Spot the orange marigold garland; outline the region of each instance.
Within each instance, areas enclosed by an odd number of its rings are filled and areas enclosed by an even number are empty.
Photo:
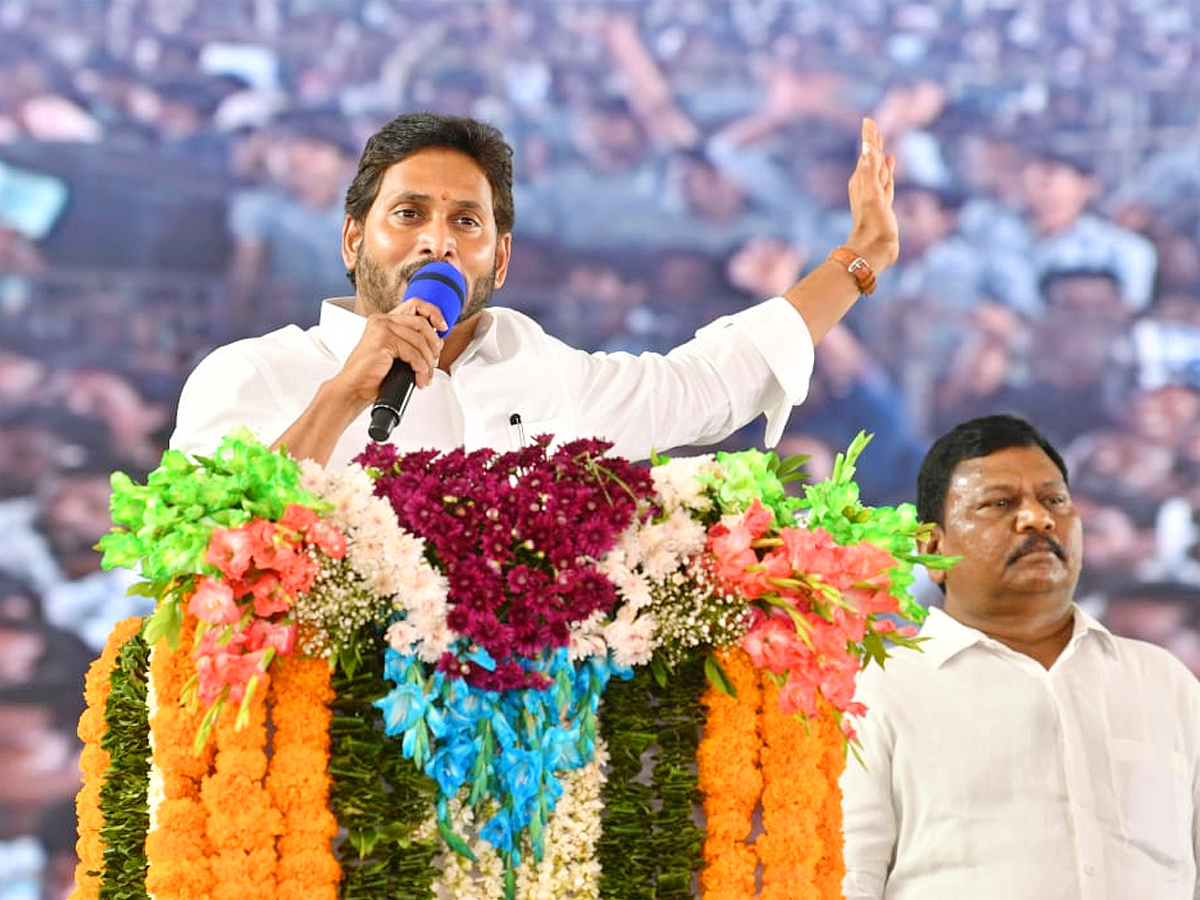
[[[828,708],[824,708],[820,717],[810,724],[822,748],[821,769],[827,792],[818,816],[818,834],[824,851],[817,865],[816,880],[819,897],[843,900],[842,885],[845,875],[843,845],[841,776],[847,763],[846,750],[841,726]]]
[[[270,680],[269,701],[274,732],[271,759],[266,784],[275,808],[281,813],[283,832],[278,842],[278,900],[336,900],[342,870],[333,854],[331,842],[339,827],[329,808],[330,779],[328,774],[332,691],[330,666],[325,659],[285,657],[276,661]]]
[[[200,794],[207,816],[206,832],[212,848],[211,862],[213,879],[212,900],[274,900],[276,893],[276,839],[283,831],[282,816],[273,806],[263,782],[267,769],[265,691],[259,689],[244,707],[245,723],[238,728],[233,716],[219,716],[213,729],[216,747],[212,773],[203,781]]]
[[[209,896],[212,889],[211,846],[206,833],[207,813],[200,801],[201,782],[212,764],[212,746],[207,746],[197,755],[192,742],[204,711],[188,708],[183,702],[184,687],[196,672],[190,652],[197,620],[191,615],[184,615],[179,648],[173,650],[165,639],[158,642],[151,655],[150,674],[153,697],[152,734],[152,761],[162,785],[162,798],[152,813],[152,826],[145,845],[148,862],[147,889],[156,900],[187,900]]]
[[[105,710],[111,690],[110,677],[123,647],[141,628],[142,619],[133,617],[121,621],[114,627],[101,654],[91,665],[86,673],[84,692],[86,708],[80,719],[77,732],[84,745],[80,759],[82,782],[76,801],[78,820],[77,852],[79,860],[76,867],[75,886],[68,900],[98,900],[104,866],[104,846],[100,836],[103,820],[100,805],[100,794],[111,755],[100,746],[106,729]]]
[[[707,836],[704,847],[704,858],[707,864],[700,875],[705,900],[742,900],[755,896],[757,857],[754,846],[749,843],[753,814],[762,793],[763,775],[759,767],[760,741],[758,727],[759,710],[762,700],[757,671],[744,651],[734,648],[716,653],[718,661],[736,693],[736,698],[709,685],[702,700],[707,712],[703,738],[697,753],[700,789],[703,793]]]
[[[763,832],[755,842],[762,862],[762,900],[834,900],[822,896],[816,884],[817,869],[824,854],[837,849],[822,846],[819,830],[821,813],[829,791],[822,768],[824,748],[817,716],[808,720],[780,709],[779,690],[769,674],[763,672],[763,699],[760,718],[762,745],[761,759],[763,783],[762,810]]]
[[[737,698],[710,685],[703,700],[708,713],[697,758],[706,819],[705,868],[700,875],[705,900],[840,900],[844,866],[841,850],[841,797],[838,780],[845,763],[843,734],[831,707],[823,702],[820,714],[809,719],[781,710],[778,688],[769,675],[756,669],[745,651],[732,649],[718,652],[718,660]],[[755,811],[761,812],[763,832],[751,841]]]

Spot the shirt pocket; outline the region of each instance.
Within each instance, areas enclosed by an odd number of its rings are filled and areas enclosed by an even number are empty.
[[[1183,754],[1173,749],[1130,739],[1114,738],[1110,744],[1119,823],[1123,838],[1161,863],[1185,865],[1192,859],[1192,810],[1194,801],[1188,764]]]

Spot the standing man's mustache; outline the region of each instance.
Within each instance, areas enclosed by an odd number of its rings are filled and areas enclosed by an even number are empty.
[[[1054,538],[1046,534],[1032,534],[1011,554],[1007,561],[1009,565],[1024,556],[1041,549],[1048,549],[1052,552],[1061,560],[1065,561],[1066,557],[1065,551],[1061,544]]]

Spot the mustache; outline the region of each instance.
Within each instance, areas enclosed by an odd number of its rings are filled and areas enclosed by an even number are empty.
[[[420,259],[404,266],[398,271],[396,278],[398,282],[402,281],[406,282],[410,280],[415,273],[429,263],[437,260],[433,258],[427,259]]]
[[[1011,564],[1024,556],[1042,549],[1047,549],[1064,562],[1066,558],[1065,548],[1056,539],[1049,535],[1043,534],[1032,534],[1024,540],[1020,546],[1009,556],[1007,562]]]

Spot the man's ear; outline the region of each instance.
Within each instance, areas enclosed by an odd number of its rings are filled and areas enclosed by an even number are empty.
[[[344,221],[341,248],[342,257],[346,269],[351,270],[356,268],[359,253],[363,237],[362,223],[346,216]]]
[[[497,241],[495,289],[502,287],[506,279],[509,263],[511,259],[512,245],[512,236],[510,232],[501,236]]]
[[[940,553],[944,537],[944,533],[940,525],[934,524],[928,537],[918,543],[919,553],[932,555]],[[943,569],[935,569],[931,568],[926,570],[930,580],[936,584],[944,584],[947,572]]]

